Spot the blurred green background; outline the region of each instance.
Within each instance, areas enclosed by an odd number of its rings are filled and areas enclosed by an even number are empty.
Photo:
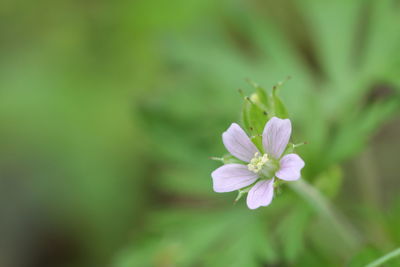
[[[389,0],[351,1],[288,0],[276,1],[249,0],[217,1],[206,0],[134,1],[70,0],[48,1],[2,0],[0,7],[0,267],[111,266],[115,267],[226,266],[363,266],[400,245],[399,142],[400,68],[400,1]],[[219,194],[213,192],[210,173],[220,165],[207,157],[225,154],[220,134],[233,122],[238,121],[242,102],[238,87],[249,95],[253,90],[244,80],[250,78],[268,89],[288,76],[292,77],[281,89],[280,94],[288,109],[294,128],[293,142],[308,141],[298,152],[307,162],[302,177],[316,189],[329,209],[284,185],[270,207],[249,211],[244,201],[232,206],[235,193]],[[400,260],[392,260],[384,266],[400,266]]]

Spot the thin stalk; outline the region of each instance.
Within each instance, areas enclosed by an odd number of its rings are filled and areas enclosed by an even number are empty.
[[[391,252],[381,257],[365,266],[366,267],[376,267],[381,265],[387,261],[393,258],[400,256],[400,248],[397,248]]]
[[[360,236],[352,225],[337,211],[334,208],[326,198],[313,186],[301,178],[298,182],[289,183],[290,187],[307,201],[311,207],[315,209],[319,213],[328,221],[332,224],[332,226],[341,237],[351,251],[356,250],[361,244]]]
[[[393,247],[392,243],[390,238],[384,230],[384,218],[382,212],[380,191],[381,187],[379,182],[380,174],[372,149],[370,147],[365,149],[365,150],[356,161],[356,169],[359,175],[356,175],[358,183],[358,188],[365,204],[370,212],[368,215],[368,220],[364,221],[368,228],[369,238],[383,250]]]

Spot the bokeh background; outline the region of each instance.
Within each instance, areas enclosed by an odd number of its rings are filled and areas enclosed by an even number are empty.
[[[139,1],[67,0],[49,1],[1,0],[0,8],[0,267],[111,266],[115,267],[230,266],[363,266],[400,245],[399,107],[400,100],[400,0],[338,0],[334,1],[302,0],[263,1],[259,0],[201,0]],[[210,172],[220,165],[208,158],[225,154],[220,134],[233,122],[238,121],[243,99],[237,88],[249,95],[253,89],[244,79],[249,78],[268,89],[288,76],[292,78],[279,90],[294,126],[293,142],[309,142],[297,151],[307,162],[302,176],[323,199],[309,198],[284,185],[270,207],[250,212],[244,201],[232,206],[235,193],[221,194],[213,193]],[[400,261],[392,260],[384,266],[400,266]]]

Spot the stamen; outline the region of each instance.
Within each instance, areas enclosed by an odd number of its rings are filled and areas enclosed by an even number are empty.
[[[261,171],[264,165],[268,162],[268,158],[267,154],[265,154],[261,156],[260,153],[256,152],[254,156],[251,160],[247,166],[248,166],[248,170],[253,171],[251,172],[257,173]]]

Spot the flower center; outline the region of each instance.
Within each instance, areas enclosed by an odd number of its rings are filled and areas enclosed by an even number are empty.
[[[251,160],[247,166],[249,170],[255,173],[260,173],[260,177],[261,176],[265,178],[272,178],[277,170],[278,170],[278,163],[274,160],[269,158],[267,154],[262,155],[261,156],[259,152],[256,152],[254,156]]]
[[[255,173],[257,173],[261,171],[263,167],[267,162],[269,160],[267,154],[265,154],[261,156],[259,152],[256,152],[254,156],[251,160],[249,164],[247,165],[249,170]]]

